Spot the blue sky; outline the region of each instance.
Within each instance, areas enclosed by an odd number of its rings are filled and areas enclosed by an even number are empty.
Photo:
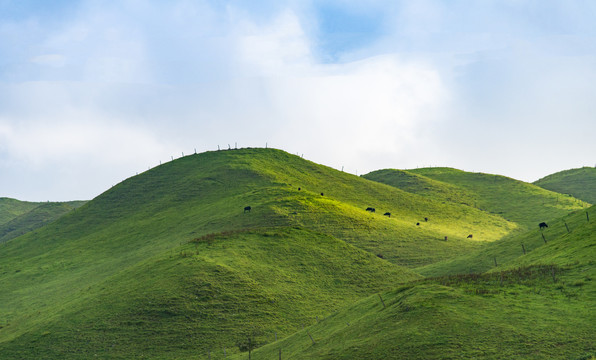
[[[0,0],[0,196],[36,201],[90,199],[124,179],[183,154],[233,146],[276,147],[332,167],[359,174],[382,168],[405,169],[426,166],[449,166],[466,170],[501,174],[529,182],[556,171],[596,164],[596,1],[509,0],[461,1],[205,1],[183,0],[161,1],[32,1]]]

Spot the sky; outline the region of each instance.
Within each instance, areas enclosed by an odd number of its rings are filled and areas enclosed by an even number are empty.
[[[448,166],[468,171],[498,174],[529,182],[558,171],[596,164],[596,0],[365,0],[266,0],[262,1],[220,0],[133,0],[111,1],[87,0],[0,0],[0,196],[30,201],[91,199],[123,180],[183,155],[232,147],[274,147],[315,162],[358,175],[383,168],[406,169],[431,166]]]

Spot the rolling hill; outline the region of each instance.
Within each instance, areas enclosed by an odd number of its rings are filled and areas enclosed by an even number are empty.
[[[536,181],[534,184],[543,188],[563,194],[568,194],[576,198],[581,199],[592,204],[596,203],[596,173],[596,168],[592,167],[582,167],[584,168],[572,169],[552,174]]]
[[[4,197],[0,199],[0,225],[8,222],[12,220],[16,217],[25,213],[35,208],[41,204],[41,203],[21,201],[14,199]]]
[[[298,332],[287,338],[262,347],[254,351],[252,358],[257,360],[275,358],[281,353],[287,359],[429,359],[519,358],[526,359],[593,359],[596,352],[595,310],[596,306],[596,226],[596,208],[592,207],[585,211],[579,211],[552,223],[557,229],[548,243],[525,255],[521,255],[485,274],[453,275],[415,281],[391,291],[369,296]],[[531,234],[521,236],[517,241],[526,241]]]
[[[0,225],[0,243],[5,242],[41,227],[59,218],[63,215],[83,205],[85,201],[73,201],[71,202],[54,202],[40,203],[32,207],[25,212]],[[35,203],[27,203],[30,204],[37,204]]]
[[[276,357],[280,343],[287,358],[390,358],[398,354],[413,354],[428,343],[433,353],[456,357],[459,345],[471,356],[494,353],[494,347],[510,347],[512,355],[520,335],[532,335],[529,324],[510,334],[516,319],[500,319],[494,310],[504,305],[512,316],[522,307],[528,311],[525,321],[534,316],[545,324],[550,310],[577,322],[568,342],[558,347],[566,354],[592,351],[584,333],[590,314],[578,304],[569,307],[531,308],[545,299],[562,305],[559,288],[549,285],[550,273],[538,271],[519,299],[514,293],[520,284],[511,282],[500,296],[495,296],[495,274],[476,275],[476,283],[449,276],[425,279],[418,273],[443,275],[460,266],[450,261],[475,254],[475,261],[499,249],[511,256],[499,258],[499,262],[511,267],[520,255],[513,247],[535,218],[525,209],[554,196],[550,191],[497,179],[510,192],[518,186],[519,197],[532,203],[509,209],[503,194],[492,196],[479,185],[465,186],[422,174],[409,173],[410,188],[404,189],[334,170],[276,149],[240,149],[191,155],[167,163],[126,180],[55,221],[2,244],[0,251],[0,349],[3,358],[110,359],[149,358],[227,358],[259,346],[254,356]],[[568,199],[539,211],[553,219],[584,206],[576,200]],[[560,226],[549,220],[549,243],[527,249],[532,254],[559,238]],[[535,340],[536,345],[554,346],[557,332]],[[499,329],[470,341],[482,325]],[[409,352],[397,352],[391,343],[410,348]],[[384,312],[376,314],[381,299],[385,299]],[[580,224],[568,219],[574,230],[580,233]],[[586,279],[578,289],[590,289],[591,283]],[[544,285],[543,295],[530,292]],[[459,331],[457,346],[449,345]],[[481,271],[492,269],[481,263]]]
[[[490,240],[497,240],[517,225],[475,209],[440,202],[334,170],[274,149],[244,149],[199,154],[178,159],[126,180],[54,222],[5,243],[0,252],[0,352],[11,357],[87,358],[92,355],[114,358],[130,358],[149,352],[156,357],[184,357],[211,349],[227,347],[229,352],[239,351],[245,332],[254,332],[258,343],[272,341],[271,334],[276,331],[282,337],[368,294],[421,277],[405,268],[432,263],[478,247],[481,240],[466,240],[461,228],[482,233]],[[377,207],[378,213],[366,211],[369,206]],[[390,210],[392,217],[381,215]],[[251,212],[242,210],[250,204]]]
[[[472,173],[450,168],[422,168],[404,171],[388,169],[376,171],[363,176],[368,179],[381,182],[411,192],[425,196],[464,204],[498,216],[521,225],[526,230],[534,227],[540,222],[561,217],[572,211],[583,208],[589,205],[578,199],[543,189],[537,186],[503,176],[480,173]]]

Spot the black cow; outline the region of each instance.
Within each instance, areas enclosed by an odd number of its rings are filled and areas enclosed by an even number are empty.
[[[386,216],[391,217],[391,213],[390,212],[386,212],[385,214],[384,212],[384,216]]]
[[[541,222],[539,225],[540,230],[541,230],[548,227],[548,226],[545,222]]]
[[[244,213],[252,211],[251,210],[251,206],[248,206],[244,207]]]
[[[473,239],[473,235],[471,234],[466,237],[471,239],[472,237]]]
[[[367,210],[365,211],[368,211],[374,213],[376,211],[375,208],[369,207],[365,209]]]
[[[428,218],[426,216],[424,219],[425,222],[428,222]]]

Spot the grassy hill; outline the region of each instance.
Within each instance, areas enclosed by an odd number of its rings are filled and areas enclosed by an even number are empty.
[[[596,321],[596,285],[594,281],[596,274],[596,207],[587,209],[591,221],[583,210],[553,222],[550,242],[484,274],[457,275],[419,280],[393,290],[370,296],[287,338],[258,349],[251,355],[254,360],[276,358],[281,350],[284,359],[429,359],[518,358],[529,359],[592,359],[596,353],[596,332],[593,325]],[[536,234],[527,234],[518,240],[523,241]]]
[[[568,194],[576,198],[581,199],[592,204],[596,203],[596,168],[590,167],[582,167],[584,168],[573,169],[559,172],[545,177],[533,183],[543,188],[563,194]]]
[[[84,201],[74,201],[72,202],[53,202],[41,203],[22,214],[16,216],[7,222],[0,225],[0,243],[5,242],[41,227],[57,219],[68,212],[77,208],[84,204]],[[36,203],[27,203],[31,205]]]
[[[170,162],[127,180],[56,221],[4,244],[0,250],[0,350],[8,358],[87,358],[96,355],[107,358],[153,357],[178,358],[226,347],[229,353],[240,350],[248,333],[259,343],[274,341],[273,333],[284,336],[362,297],[420,277],[404,268],[430,264],[476,248],[483,241],[464,238],[469,230],[483,235],[488,240],[496,240],[516,228],[516,224],[459,204],[446,204],[312,163],[277,149],[245,149],[192,155]],[[376,214],[365,210],[370,206],[378,208]],[[251,212],[244,212],[244,206],[251,206]]]
[[[572,211],[587,207],[589,205],[580,200],[543,189],[537,186],[503,176],[478,173],[472,173],[450,168],[422,168],[404,171],[394,170],[382,170],[365,175],[366,178],[384,183],[429,197],[466,204],[520,225],[524,229],[534,228],[540,222],[561,217]]]
[[[16,217],[24,214],[40,205],[42,203],[20,201],[18,200],[4,197],[0,199],[0,225],[4,224],[12,220]]]
[[[128,179],[53,222],[0,245],[0,351],[3,358],[110,359],[149,358],[229,358],[252,347],[272,343],[256,351],[276,359],[279,342],[292,358],[392,358],[398,346],[412,355],[429,344],[429,355],[444,353],[455,358],[461,346],[472,356],[495,353],[499,335],[511,355],[521,347],[518,334],[534,335],[525,324],[514,332],[516,308],[529,311],[523,322],[533,317],[548,326],[550,310],[577,323],[569,332],[571,339],[558,346],[558,332],[531,340],[537,346],[555,346],[568,355],[587,348],[584,334],[590,313],[580,306],[536,307],[543,299],[562,304],[559,288],[549,286],[550,273],[538,271],[527,289],[546,286],[541,296],[525,289],[517,301],[508,301],[522,284],[512,283],[502,295],[495,296],[496,274],[478,275],[475,283],[455,277],[424,279],[411,269],[425,269],[468,254],[476,254],[517,234],[531,221],[524,211],[510,212],[521,219],[519,223],[462,202],[472,200],[497,206],[502,200],[487,200],[470,190],[459,195],[459,185],[418,174],[413,176],[440,190],[420,194],[334,170],[275,149],[243,149],[205,153],[183,157]],[[547,213],[577,209],[582,206],[573,201],[547,207]],[[497,328],[470,342],[481,326],[492,327]],[[506,306],[512,318],[500,319],[499,307]],[[498,259],[512,265],[517,257]],[[380,294],[386,303],[379,314]],[[561,231],[555,224],[547,230]],[[538,187],[539,194],[552,194]],[[308,331],[305,351],[303,335]]]

